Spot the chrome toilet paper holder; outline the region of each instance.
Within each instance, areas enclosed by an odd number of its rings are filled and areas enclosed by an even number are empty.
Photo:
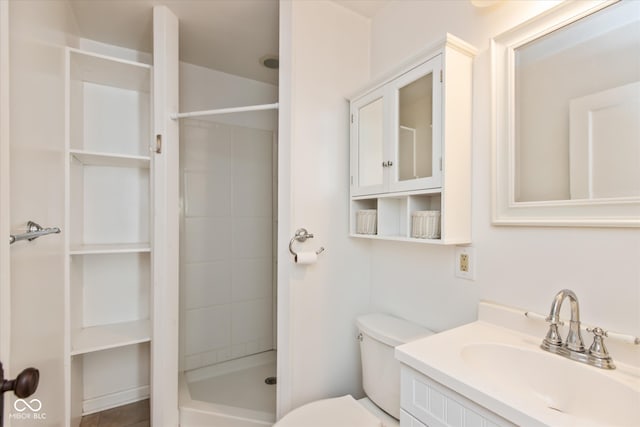
[[[294,241],[303,242],[310,238],[314,237],[313,233],[309,233],[305,228],[299,228],[295,233],[289,244],[289,250],[291,254],[296,258],[298,254],[293,250],[293,245]],[[314,252],[317,254],[319,254],[325,250],[324,247],[320,247],[319,249]]]

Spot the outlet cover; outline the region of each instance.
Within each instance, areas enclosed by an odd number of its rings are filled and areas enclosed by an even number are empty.
[[[475,280],[475,252],[473,247],[465,246],[456,246],[455,252],[455,256],[454,265],[456,278],[457,277],[463,278],[469,280]]]

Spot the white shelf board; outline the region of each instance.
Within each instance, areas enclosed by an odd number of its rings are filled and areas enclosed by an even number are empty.
[[[355,196],[351,196],[351,201],[366,200],[378,199],[385,198],[398,198],[410,196],[418,196],[423,195],[428,196],[442,194],[442,186],[437,188],[410,191],[396,192],[382,193],[367,195]]]
[[[136,168],[150,168],[150,157],[146,156],[140,156],[116,154],[95,152],[91,152],[82,150],[69,150],[69,154],[80,162],[85,165],[102,166],[127,167]]]
[[[440,239],[432,239],[414,238],[401,236],[383,235],[371,235],[351,233],[350,236],[351,237],[361,238],[375,240],[379,240],[396,241],[409,242],[425,244],[444,245],[449,243],[445,243]]]
[[[125,346],[151,341],[151,324],[149,319],[84,328],[72,331],[71,348],[71,356],[83,354]]]
[[[150,87],[152,65],[145,64],[121,59],[84,51],[72,48],[69,48],[70,58],[71,78],[74,80],[84,81],[103,85],[144,92],[150,92]]]
[[[71,255],[102,254],[136,253],[143,253],[151,251],[149,243],[124,243],[120,244],[85,244],[71,245],[70,252]]]

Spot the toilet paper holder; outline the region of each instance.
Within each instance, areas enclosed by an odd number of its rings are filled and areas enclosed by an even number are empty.
[[[299,228],[295,233],[289,244],[289,250],[291,254],[296,258],[298,254],[293,250],[293,245],[294,241],[303,242],[310,238],[314,237],[313,233],[309,233],[305,228]],[[317,254],[319,254],[325,250],[324,247],[320,247],[319,249],[314,252]]]

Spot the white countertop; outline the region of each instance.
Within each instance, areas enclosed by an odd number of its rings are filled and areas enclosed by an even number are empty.
[[[640,376],[638,368],[616,362],[618,368],[614,370],[604,370],[566,359],[539,349],[544,333],[538,337],[481,320],[466,325],[411,342],[396,348],[396,359],[519,426],[640,426]]]

